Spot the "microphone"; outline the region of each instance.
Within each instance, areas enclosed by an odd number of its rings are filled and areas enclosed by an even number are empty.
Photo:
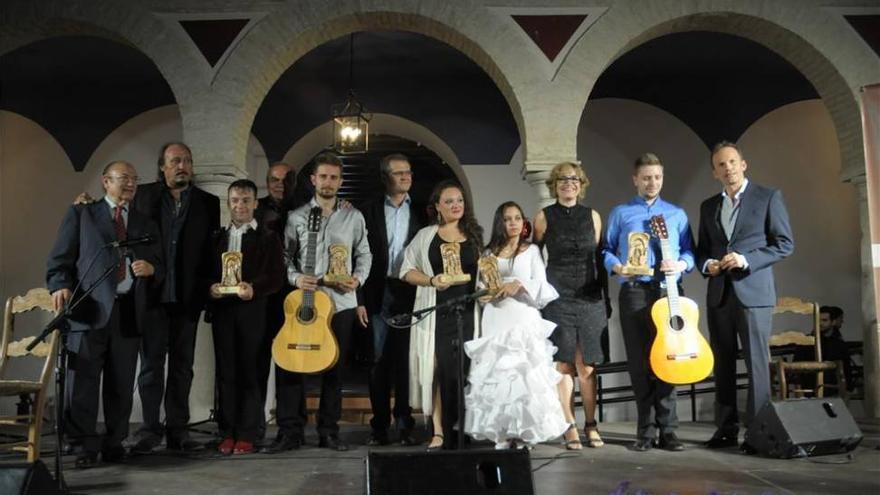
[[[105,245],[105,247],[124,248],[136,245],[143,244],[147,244],[152,243],[154,239],[151,235],[146,235],[137,237],[119,241],[119,240],[110,242]]]

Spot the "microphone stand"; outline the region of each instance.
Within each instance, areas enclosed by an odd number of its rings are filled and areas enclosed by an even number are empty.
[[[422,320],[429,314],[440,309],[451,308],[455,315],[456,327],[456,338],[453,342],[453,351],[457,353],[457,371],[458,385],[457,389],[458,401],[457,413],[459,426],[456,437],[457,447],[461,451],[464,447],[464,427],[465,415],[464,394],[465,372],[464,374],[465,363],[463,346],[464,318],[463,314],[468,304],[474,300],[487,294],[488,290],[484,289],[476,292],[456,297],[437,305],[408,313],[392,316],[385,321],[390,326],[396,328],[408,328]],[[404,324],[404,322],[411,320],[417,318],[416,323]]]
[[[93,292],[112,273],[118,270],[125,257],[124,253],[126,248],[116,246],[118,255],[116,263],[110,265],[95,282],[82,291],[79,297],[75,297],[82,281],[90,272],[102,250],[96,252],[65,305],[45,327],[42,332],[25,348],[29,351],[48,338],[55,329],[60,331],[60,343],[57,349],[55,369],[56,422],[55,431],[56,435],[55,456],[55,479],[59,492],[63,494],[70,493],[63,476],[62,447],[64,436],[64,413],[65,405],[67,361],[69,351],[67,347],[67,338],[72,331],[69,325],[69,320],[75,308]],[[102,247],[113,247],[112,243]]]

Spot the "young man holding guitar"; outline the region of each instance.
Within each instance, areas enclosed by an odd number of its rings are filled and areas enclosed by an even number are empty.
[[[285,243],[288,254],[288,279],[295,288],[305,292],[317,290],[329,295],[335,307],[330,326],[339,347],[339,361],[321,374],[321,398],[317,419],[319,446],[342,451],[349,449],[338,437],[342,403],[342,388],[340,380],[340,368],[344,363],[349,347],[357,302],[355,291],[367,278],[372,261],[363,215],[355,208],[340,208],[337,194],[342,183],[342,162],[332,153],[322,153],[316,157],[311,181],[315,188],[315,195],[310,202],[294,210],[288,217],[285,232]],[[276,366],[276,387],[278,435],[265,452],[272,453],[298,448],[303,444],[304,428],[307,422],[304,374],[289,372]],[[319,207],[321,214],[320,228],[314,237],[317,245],[313,250],[314,273],[310,274],[304,270],[309,253],[309,219],[311,211]],[[326,280],[325,276],[331,268],[339,268],[343,264],[351,278],[341,281]],[[346,252],[344,259],[334,259],[331,264],[331,254]],[[326,324],[321,318],[317,318],[314,324]],[[288,314],[287,319],[296,318],[296,314]]]
[[[646,451],[655,446],[671,451],[682,451],[684,447],[675,434],[678,423],[676,411],[676,397],[674,385],[661,381],[652,373],[649,363],[649,355],[655,331],[650,312],[653,304],[659,299],[666,296],[666,275],[672,275],[680,282],[680,276],[694,268],[693,238],[686,213],[680,208],[659,198],[663,183],[663,166],[657,156],[647,152],[634,162],[633,183],[637,191],[637,196],[613,209],[608,218],[603,250],[605,268],[610,272],[617,275],[621,283],[619,298],[619,315],[628,361],[628,369],[637,405],[637,425],[636,440],[632,447],[634,451]],[[668,259],[662,259],[659,240],[651,237],[646,254],[650,274],[628,275],[629,233],[651,233],[651,218],[658,215],[664,216],[668,237]],[[655,429],[659,429],[659,440],[654,440],[657,434]],[[652,408],[654,412],[653,422],[651,416]]]
[[[716,355],[715,370],[716,393],[715,414],[717,430],[706,445],[709,449],[737,446],[738,426],[736,373],[737,335],[741,344],[749,377],[748,397],[745,421],[746,425],[770,398],[769,354],[768,345],[776,296],[772,265],[793,253],[794,245],[788,214],[780,191],[764,187],[749,181],[745,176],[747,165],[735,143],[721,142],[714,147],[711,156],[713,175],[723,186],[723,191],[703,201],[700,211],[698,265],[703,275],[709,279],[707,295],[708,323],[712,347]],[[744,442],[740,449],[747,454],[754,454],[754,449]]]

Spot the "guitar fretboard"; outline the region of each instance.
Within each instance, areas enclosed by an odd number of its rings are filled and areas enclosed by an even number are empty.
[[[670,316],[681,316],[678,287],[677,282],[678,274],[667,274],[665,277],[667,292],[667,297],[669,302]],[[661,238],[660,242],[662,257],[663,260],[675,261],[672,254],[672,250],[668,238]]]
[[[315,263],[317,243],[318,232],[310,232],[308,234],[308,244],[306,252],[305,263],[303,269],[304,274],[311,276],[315,275]],[[302,307],[310,309],[314,307],[314,290],[303,290]]]

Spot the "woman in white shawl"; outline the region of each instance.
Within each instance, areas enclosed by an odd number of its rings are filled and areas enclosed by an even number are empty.
[[[482,229],[475,220],[470,206],[466,204],[461,186],[453,181],[443,181],[436,186],[430,197],[430,203],[436,211],[435,223],[419,231],[407,247],[400,273],[401,279],[417,287],[414,311],[440,304],[453,298],[473,292],[477,276],[477,263],[482,243]],[[424,414],[432,418],[433,434],[427,450],[451,449],[456,447],[454,428],[458,420],[458,361],[453,344],[457,331],[455,314],[449,307],[430,314],[422,320],[415,321],[411,331],[410,352],[410,405],[415,408],[421,408]],[[461,271],[470,275],[470,282],[452,285],[439,275],[445,272],[441,249],[441,244],[458,245]],[[478,335],[477,306],[472,300],[466,307],[463,331],[465,342]],[[468,364],[466,359],[465,368],[466,378]]]

